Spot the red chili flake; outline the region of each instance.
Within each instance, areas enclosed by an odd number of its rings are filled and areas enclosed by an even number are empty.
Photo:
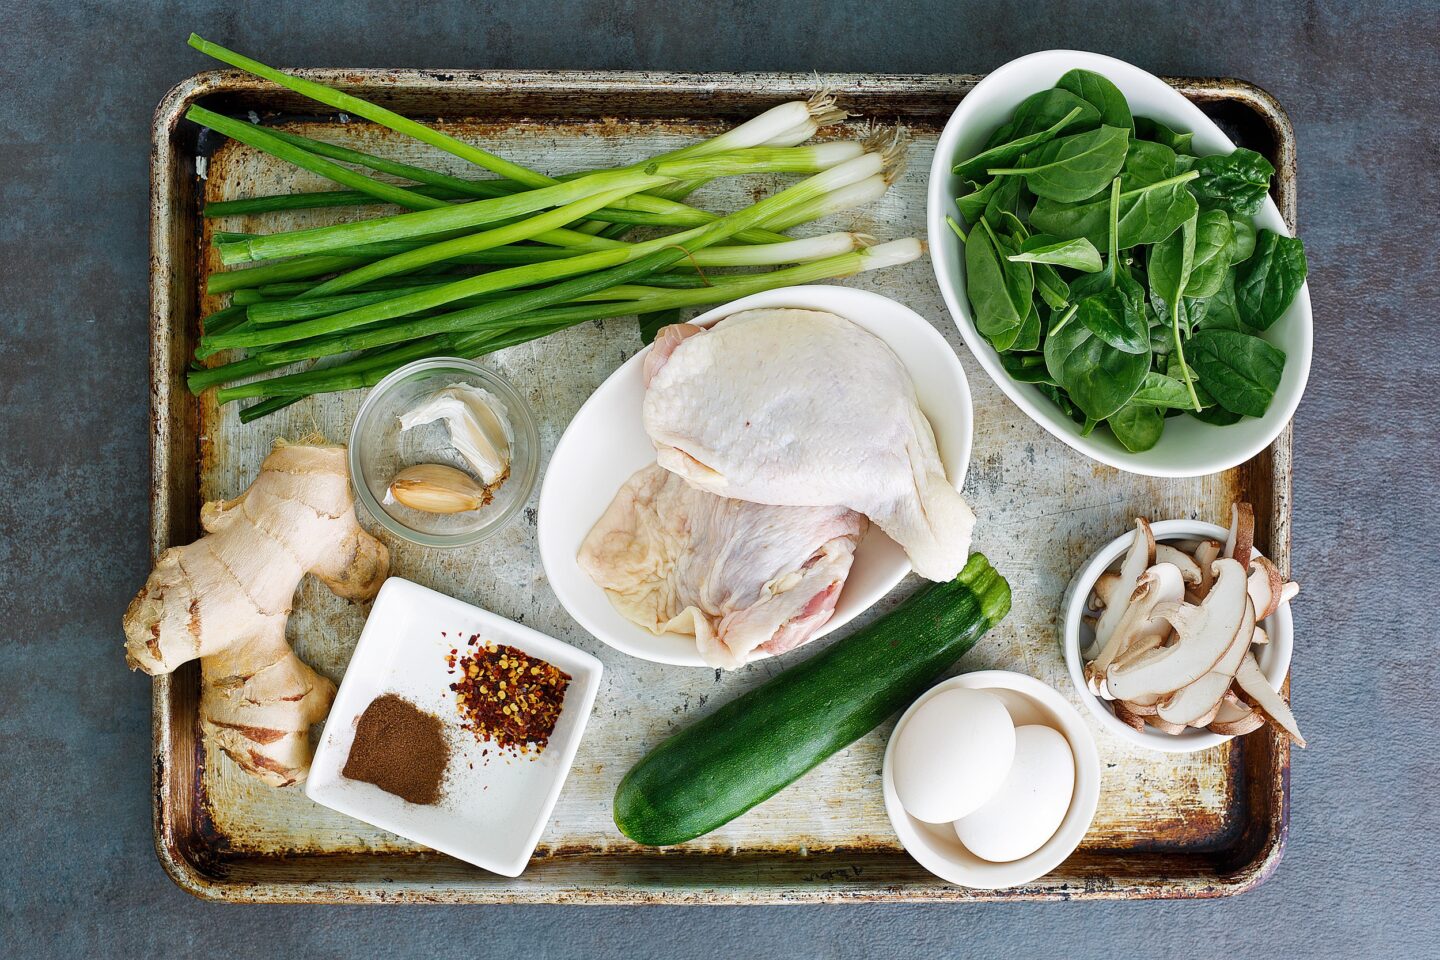
[[[494,743],[498,748],[522,755],[543,752],[559,718],[570,676],[547,661],[532,657],[515,647],[485,642],[476,634],[469,639],[473,649],[458,662],[462,678],[449,686],[455,694],[462,725],[480,740]]]

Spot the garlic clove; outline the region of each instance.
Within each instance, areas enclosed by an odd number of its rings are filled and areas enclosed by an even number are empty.
[[[423,402],[400,416],[399,421],[402,430],[437,421],[445,422],[451,444],[486,485],[495,485],[507,475],[510,461],[513,432],[503,403],[487,390],[465,383],[455,383],[433,394]]]
[[[449,514],[479,509],[491,499],[490,492],[466,473],[451,466],[439,464],[420,464],[403,469],[393,478],[387,492],[387,498],[410,508],[430,513]]]

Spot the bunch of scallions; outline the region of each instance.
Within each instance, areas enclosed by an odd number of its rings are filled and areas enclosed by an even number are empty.
[[[784,231],[878,198],[900,172],[905,138],[897,131],[873,133],[861,140],[805,144],[820,127],[845,117],[827,93],[778,106],[718,136],[626,167],[550,177],[349,94],[279,71],[192,34],[189,45],[213,57],[348,114],[382,125],[475,164],[496,177],[465,179],[191,107],[187,116],[199,124],[334,182],[340,189],[207,203],[205,216],[218,218],[311,208],[398,205],[407,212],[314,228],[263,234],[211,233],[224,269],[208,276],[207,294],[230,294],[230,304],[204,318],[196,361],[226,361],[192,369],[187,382],[195,394],[216,386],[219,403],[256,399],[239,416],[246,423],[308,396],[371,386],[405,363],[432,356],[477,357],[588,321],[637,314],[651,329],[684,308],[715,304],[778,287],[844,277],[917,259],[923,248],[915,238],[877,244],[861,233],[831,233],[796,240]],[[759,173],[795,173],[805,178],[745,208],[721,215],[684,202],[693,189],[714,178]],[[624,239],[636,227],[646,228],[647,239]],[[766,268],[719,273],[720,268]]]

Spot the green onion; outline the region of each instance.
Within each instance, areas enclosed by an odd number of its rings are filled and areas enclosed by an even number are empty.
[[[836,278],[908,262],[920,257],[923,247],[914,239],[897,241],[790,268],[738,278],[723,288],[704,288],[683,291],[657,290],[645,292],[637,299],[615,303],[587,304],[544,309],[510,318],[508,327],[499,332],[492,327],[457,336],[451,334],[415,341],[410,350],[387,352],[386,366],[375,366],[375,358],[362,358],[327,369],[294,374],[220,390],[216,397],[222,404],[241,398],[299,396],[370,386],[401,365],[424,356],[444,355],[448,351],[460,356],[474,356],[536,338],[585,321],[720,302],[769,289]]]
[[[222,243],[217,247],[225,264],[328,252],[343,247],[429,235],[502,221],[573,202],[598,193],[623,189],[642,189],[668,182],[665,178],[632,172],[598,174],[578,180],[513,195],[350,223],[272,234],[234,243]]]
[[[193,104],[185,113],[188,119],[334,181],[372,195],[380,199],[416,210],[426,210],[450,205],[445,201],[422,195],[396,185],[376,180],[294,146],[259,125],[233,119]]]

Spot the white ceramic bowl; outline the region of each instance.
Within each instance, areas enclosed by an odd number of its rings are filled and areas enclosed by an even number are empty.
[[[550,817],[591,714],[602,672],[601,662],[589,654],[529,628],[398,577],[390,577],[381,588],[338,691],[315,754],[304,793],[315,802],[496,873],[513,877],[522,873]],[[464,651],[473,633],[488,641],[512,646],[559,667],[571,676],[557,724],[546,747],[539,753],[515,758],[461,728],[446,657],[454,647]],[[413,805],[372,784],[348,779],[341,774],[353,743],[358,717],[376,697],[393,692],[441,719],[452,749],[441,798],[435,805]]]
[[[1245,461],[1268,446],[1283,429],[1297,409],[1308,377],[1312,352],[1312,318],[1308,286],[1302,286],[1285,315],[1261,336],[1287,354],[1282,380],[1265,416],[1222,427],[1206,424],[1188,416],[1168,419],[1161,440],[1149,451],[1131,454],[1104,428],[1086,435],[1033,385],[1014,382],[1000,364],[996,352],[975,327],[966,290],[962,245],[946,223],[947,214],[961,220],[955,201],[964,189],[960,178],[951,172],[957,160],[973,155],[1025,97],[1050,87],[1069,69],[1084,68],[1106,75],[1126,96],[1135,114],[1162,121],[1178,130],[1192,131],[1197,154],[1229,153],[1235,146],[1200,110],[1158,77],[1120,60],[1081,51],[1053,50],[1032,54],[1010,62],[988,75],[963,99],[939,138],[929,180],[927,220],[931,259],[943,297],[969,349],[987,373],[1024,412],[1059,439],[1095,460],[1132,473],[1164,477],[1196,476],[1219,472]],[[1254,219],[1258,226],[1290,236],[1276,204],[1269,198]]]
[[[963,674],[938,683],[914,702],[898,721],[886,749],[882,771],[882,786],[887,813],[899,840],[916,861],[936,876],[955,884],[978,889],[997,889],[1025,884],[1054,870],[1077,848],[1092,823],[1097,807],[1102,773],[1095,740],[1080,715],[1061,694],[1033,677],[1013,672],[992,670]],[[1040,724],[1054,728],[1064,735],[1074,754],[1076,773],[1072,802],[1056,833],[1035,853],[1010,863],[995,863],[978,858],[962,845],[950,824],[929,824],[911,817],[901,806],[893,781],[893,754],[897,740],[915,710],[938,692],[958,688],[986,690],[1001,699],[1017,725]]]
[[[627,478],[655,460],[655,450],[640,420],[643,395],[642,366],[648,347],[627,361],[594,392],[570,423],[546,469],[539,500],[538,539],[543,567],[560,602],[579,624],[609,646],[645,660],[675,665],[705,666],[692,637],[675,634],[654,635],[623,617],[575,561],[582,542]],[[828,311],[851,320],[889,344],[910,372],[921,406],[933,427],[946,473],[959,489],[966,474],[973,429],[971,400],[965,374],[955,353],[929,321],[902,305],[874,293],[836,285],[796,286],[749,296],[701,314],[690,322],[705,326],[744,309],[793,307]],[[885,595],[912,569],[902,549],[873,526],[856,550],[853,564],[831,620],[816,634],[820,636],[841,627]]]
[[[1108,702],[1090,692],[1085,681],[1082,651],[1093,641],[1094,631],[1083,622],[1091,590],[1103,572],[1117,566],[1134,539],[1132,531],[1118,537],[1082,566],[1066,589],[1061,607],[1062,625],[1061,640],[1069,674],[1078,697],[1108,732],[1135,745],[1164,753],[1193,753],[1211,748],[1227,741],[1233,737],[1194,729],[1178,735],[1170,735],[1148,727],[1143,731],[1137,731],[1117,718]],[[1266,678],[1279,691],[1289,670],[1293,649],[1293,623],[1289,602],[1282,602],[1275,613],[1261,622],[1270,642],[1258,648],[1257,661]],[[1194,541],[1210,539],[1224,543],[1228,533],[1227,528],[1196,520],[1179,519],[1151,523],[1156,542]],[[1260,551],[1252,548],[1252,556],[1260,556]]]

